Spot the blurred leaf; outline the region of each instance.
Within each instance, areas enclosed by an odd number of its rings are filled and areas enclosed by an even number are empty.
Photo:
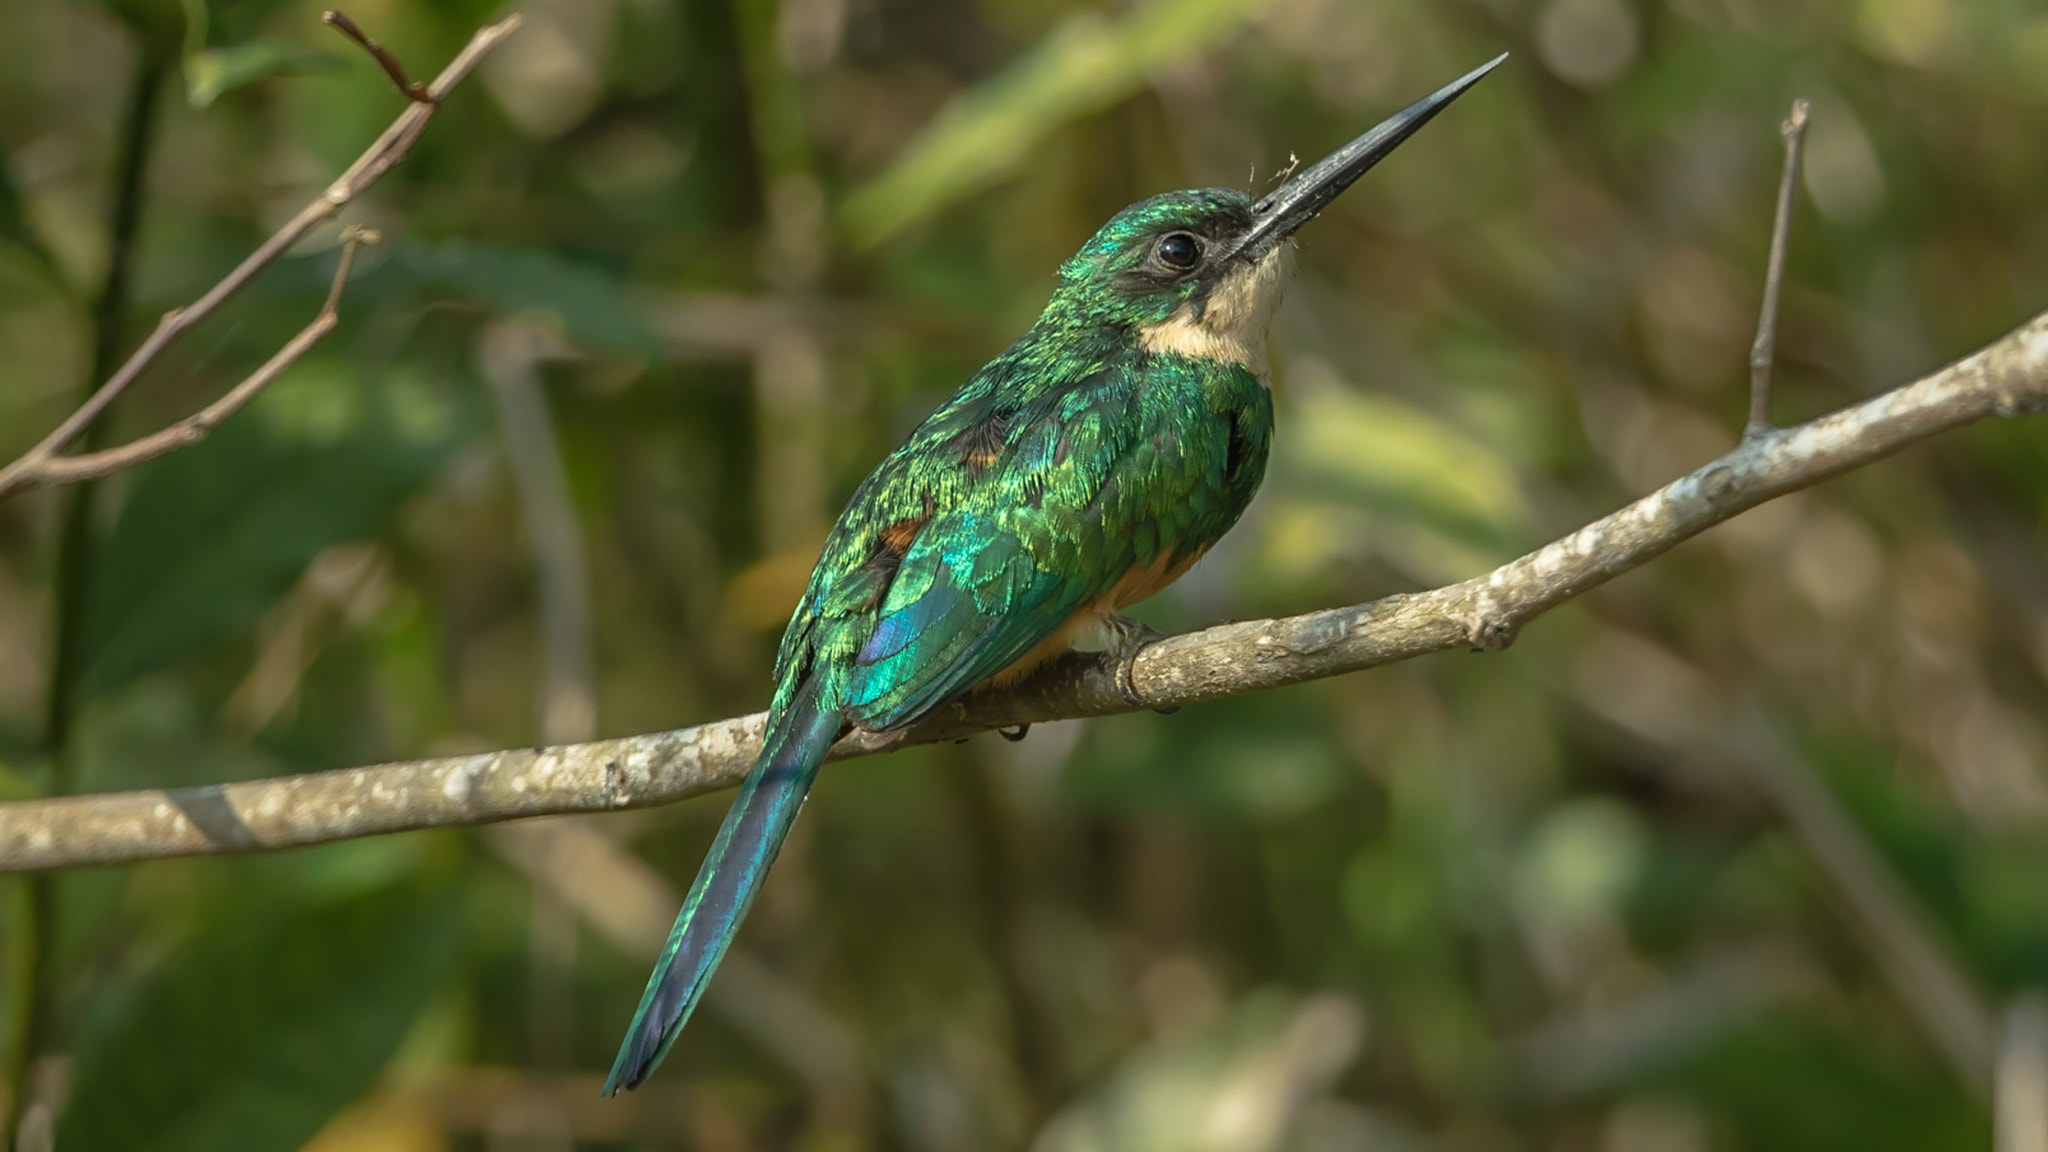
[[[272,907],[243,907],[145,976],[121,1016],[86,1038],[78,1059],[77,1085],[60,1128],[58,1146],[68,1149],[236,1150],[240,1152],[290,1152],[311,1137],[331,1115],[363,1092],[394,1052],[417,1014],[450,971],[462,922],[454,891],[411,885],[336,904],[301,907],[279,916]]]
[[[1508,558],[1518,548],[1529,513],[1516,469],[1494,448],[1456,425],[1403,399],[1356,390],[1312,360],[1296,374],[1304,384],[1283,427],[1284,451],[1277,454],[1260,538],[1258,573],[1269,580],[1294,584],[1363,554],[1373,554],[1418,583],[1442,583],[1468,577]]]
[[[958,200],[989,183],[1026,156],[1045,134],[1061,124],[1107,107],[1143,88],[1155,71],[1216,44],[1268,5],[1272,0],[1154,0],[1120,22],[1112,22],[1091,11],[1073,15],[998,75],[955,98],[892,166],[853,195],[844,208],[845,222],[855,243],[865,246],[880,242],[910,222]]]
[[[1326,994],[1300,999],[1267,990],[1247,997],[1221,1023],[1162,1038],[1132,1054],[1094,1094],[1068,1107],[1050,1123],[1034,1145],[1035,1152],[1113,1152],[1130,1149],[1170,1149],[1176,1152],[1258,1152],[1292,1146],[1287,1139],[1301,1112],[1329,1087],[1357,1055],[1364,1038],[1364,1016],[1356,1004],[1341,996]]]
[[[541,311],[554,316],[568,339],[597,350],[644,358],[660,357],[666,349],[615,274],[544,250],[505,248],[454,240],[429,250],[407,249],[403,259],[409,270],[432,284],[471,296],[501,314]]]
[[[1532,830],[1512,872],[1511,898],[1529,922],[1557,935],[1598,930],[1609,923],[1640,878],[1645,865],[1647,835],[1632,808],[1609,798],[1570,801],[1553,807]]]
[[[458,442],[468,422],[423,386],[393,375],[371,396],[345,367],[331,361],[307,362],[201,445],[157,459],[134,472],[132,490],[108,535],[83,648],[88,688],[102,693],[246,629],[323,548],[376,532],[400,500],[423,484]]]
[[[1474,543],[1498,543],[1526,520],[1527,510],[1518,478],[1510,465],[1481,441],[1444,420],[1404,400],[1340,385],[1309,390],[1299,401],[1299,418],[1288,423],[1289,450],[1282,465],[1304,481],[1379,512],[1398,511]]]
[[[205,48],[186,53],[184,60],[187,101],[195,108],[206,108],[226,92],[275,75],[304,73],[337,69],[340,64],[332,55],[278,40],[260,39],[225,48]]]

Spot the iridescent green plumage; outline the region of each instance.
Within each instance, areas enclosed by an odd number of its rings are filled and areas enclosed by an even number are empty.
[[[905,726],[988,680],[1057,654],[1176,578],[1239,519],[1260,483],[1268,457],[1274,412],[1264,377],[1264,328],[1278,298],[1284,250],[1294,229],[1483,73],[1484,68],[1422,101],[1260,200],[1230,189],[1173,192],[1119,212],[1062,267],[1059,287],[1036,324],[922,423],[861,485],[829,537],[779,649],[766,743],[692,888],[606,1084],[606,1092],[636,1085],[658,1063],[690,1014],[773,860],[832,741],[847,725],[878,732]]]
[[[1216,235],[1249,222],[1250,199],[1232,191],[1161,196],[1124,211],[1064,268],[1062,286],[1032,331],[980,371],[875,470],[835,527],[782,645],[777,668],[777,704],[790,700],[805,677],[822,674],[836,683],[847,720],[869,729],[897,728],[1014,663],[1134,570],[1199,554],[1236,522],[1264,474],[1272,421],[1271,399],[1254,372],[1242,364],[1146,352],[1132,333],[1162,320],[1205,287],[1191,280],[1134,293],[1119,281],[1142,272],[1152,238],[1174,230]]]

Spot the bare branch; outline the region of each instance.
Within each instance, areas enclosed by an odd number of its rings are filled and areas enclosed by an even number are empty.
[[[839,759],[1028,723],[1196,703],[1345,673],[1457,648],[1500,649],[1529,621],[1752,506],[1872,462],[1938,433],[1993,416],[2016,416],[2048,410],[2048,312],[1979,352],[1920,380],[1805,424],[1752,436],[1729,453],[1633,504],[1483,576],[1446,587],[1283,619],[1240,622],[1164,639],[1140,652],[1131,678],[1141,703],[1129,703],[1115,686],[1116,672],[1094,656],[1073,654],[1014,689],[958,701],[905,733],[851,735],[834,750]],[[668,732],[605,741],[414,761],[205,787],[55,798],[0,804],[0,872],[169,857],[271,850],[419,828],[487,823],[525,816],[645,807],[729,787],[744,777],[758,749],[765,716],[755,714]]]
[[[1750,355],[1751,381],[1750,412],[1744,435],[1751,438],[1771,429],[1771,378],[1775,355],[1776,334],[1797,177],[1799,172],[1810,107],[1805,99],[1794,100],[1787,120],[1780,126],[1785,143],[1785,157],[1779,188],[1758,327]]]
[[[368,229],[350,229],[344,237],[342,254],[326,302],[317,316],[266,362],[219,399],[197,413],[162,429],[119,446],[79,455],[49,457],[38,471],[40,484],[60,484],[101,478],[203,440],[211,431],[255,397],[338,325],[338,302],[359,249],[380,240],[378,233]],[[0,485],[0,497],[5,495],[4,485]]]
[[[427,99],[413,102],[351,167],[196,302],[165,314],[149,337],[81,407],[20,458],[0,470],[0,500],[30,488],[73,482],[104,475],[127,464],[175,449],[197,438],[179,425],[109,452],[124,452],[148,440],[156,449],[109,467],[88,467],[80,463],[106,454],[69,458],[59,455],[184,333],[214,312],[306,234],[347,205],[405,157],[448,92],[463,80],[495,45],[519,26],[517,14],[475,33],[467,46],[426,89]],[[209,411],[234,400],[221,417],[241,406],[332,327],[332,321],[309,339],[307,334],[322,323],[318,320]],[[337,286],[321,316],[327,318],[338,297]]]
[[[409,80],[402,65],[388,49],[367,36],[353,20],[340,10],[326,10],[322,15],[323,22],[336,28],[363,48],[383,70],[400,93],[417,102],[432,103],[437,100],[423,84]]]

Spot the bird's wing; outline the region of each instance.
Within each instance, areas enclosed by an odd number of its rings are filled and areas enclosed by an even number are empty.
[[[848,718],[877,731],[907,724],[1017,660],[1065,624],[1078,608],[1111,586],[1131,568],[1141,544],[1119,526],[1128,502],[1114,497],[1135,433],[1134,390],[1117,370],[1109,368],[1008,417],[1002,447],[977,467],[964,467],[953,477],[953,497],[918,525],[895,567],[873,625],[855,654],[844,701]]]

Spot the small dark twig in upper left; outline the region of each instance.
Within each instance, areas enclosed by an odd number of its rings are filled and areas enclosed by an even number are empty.
[[[325,10],[322,15],[323,22],[334,27],[363,47],[380,66],[397,89],[408,98],[421,103],[433,103],[438,99],[424,83],[409,80],[402,65],[392,53],[379,43],[369,38],[351,18],[339,10]]]

